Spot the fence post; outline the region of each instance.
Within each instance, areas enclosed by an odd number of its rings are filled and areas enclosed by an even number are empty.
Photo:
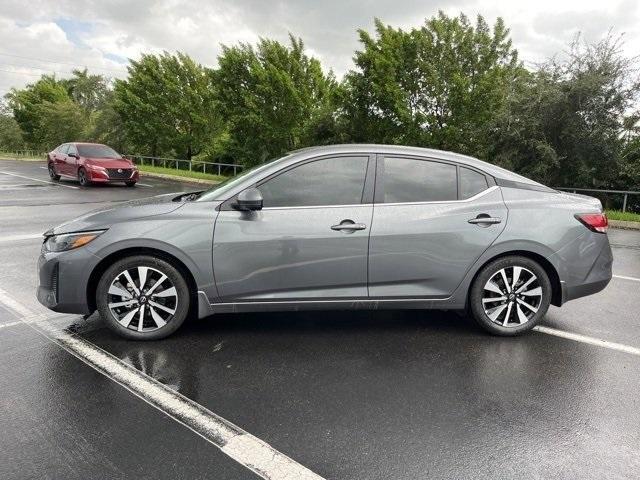
[[[192,169],[192,160],[189,160],[188,165],[189,167],[189,171],[193,170]]]
[[[203,168],[203,173],[206,173],[206,163],[204,163],[202,164]]]
[[[233,167],[233,175],[236,176],[236,170],[237,168],[235,164]]]
[[[624,212],[626,211],[627,203],[627,193],[624,194],[623,202],[623,206],[622,211]]]
[[[219,164],[217,165],[218,169],[218,176],[220,176],[221,172],[221,165]]]

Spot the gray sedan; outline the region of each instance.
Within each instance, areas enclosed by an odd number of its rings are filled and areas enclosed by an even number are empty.
[[[315,309],[368,309],[395,308],[465,310],[488,332],[512,336],[530,329],[542,319],[549,306],[601,291],[611,279],[612,254],[606,233],[607,220],[597,199],[560,192],[486,162],[447,152],[409,147],[374,145],[342,145],[304,149],[247,171],[205,192],[163,195],[93,212],[47,231],[39,260],[40,278],[38,301],[54,311],[88,315],[97,309],[108,327],[130,339],[158,339],[175,332],[188,316],[204,317],[221,312]]]

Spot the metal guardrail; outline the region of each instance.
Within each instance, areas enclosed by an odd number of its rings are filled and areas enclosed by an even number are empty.
[[[234,176],[237,174],[238,170],[244,168],[244,165],[235,164],[221,163],[170,158],[125,154],[124,156],[132,160],[134,163],[143,165],[148,164],[155,166],[161,166],[164,168],[174,168],[178,170],[200,171],[203,173],[209,173],[213,174],[215,171],[217,175],[222,175],[223,172],[232,171]],[[180,168],[180,166],[187,164],[187,168]]]
[[[48,152],[43,152],[36,150],[0,150],[0,154],[10,157],[21,158],[40,158],[44,159]]]
[[[609,194],[623,194],[622,212],[626,212],[627,208],[628,200],[628,195],[640,195],[640,191],[616,190],[595,189],[573,188],[560,187],[556,187],[557,190],[566,191],[575,193],[582,192],[591,192]]]

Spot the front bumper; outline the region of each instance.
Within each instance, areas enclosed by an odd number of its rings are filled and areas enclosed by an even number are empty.
[[[85,248],[80,248],[64,252],[50,252],[42,251],[38,260],[38,267],[39,285],[37,289],[37,298],[40,303],[51,310],[62,313],[73,313],[86,315],[92,313],[87,301],[87,289],[90,273],[98,263],[100,259]]]
[[[109,172],[97,169],[91,169],[91,168],[87,170],[88,174],[88,178],[91,182],[98,183],[123,182],[137,182],[139,179],[139,170],[134,170],[131,175],[126,177],[118,176],[117,177],[109,176]]]

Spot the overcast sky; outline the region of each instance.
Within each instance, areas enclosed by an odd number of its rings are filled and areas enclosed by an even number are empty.
[[[0,96],[13,87],[20,87],[37,79],[41,73],[55,73],[59,76],[67,76],[72,68],[87,66],[91,71],[117,77],[125,76],[127,58],[137,58],[142,53],[180,50],[189,54],[205,65],[215,66],[221,43],[254,42],[261,36],[287,41],[288,31],[303,39],[309,52],[321,60],[325,68],[331,68],[339,77],[351,67],[353,51],[358,48],[356,28],[372,29],[374,16],[381,18],[385,23],[406,28],[417,26],[440,9],[454,15],[462,11],[472,18],[479,13],[492,22],[499,16],[503,17],[523,60],[535,62],[562,50],[577,32],[582,32],[587,39],[599,39],[612,27],[615,33],[625,33],[625,50],[630,55],[640,54],[640,0],[386,0],[301,0],[297,1],[257,0],[93,0],[85,1],[63,0],[0,0]]]

